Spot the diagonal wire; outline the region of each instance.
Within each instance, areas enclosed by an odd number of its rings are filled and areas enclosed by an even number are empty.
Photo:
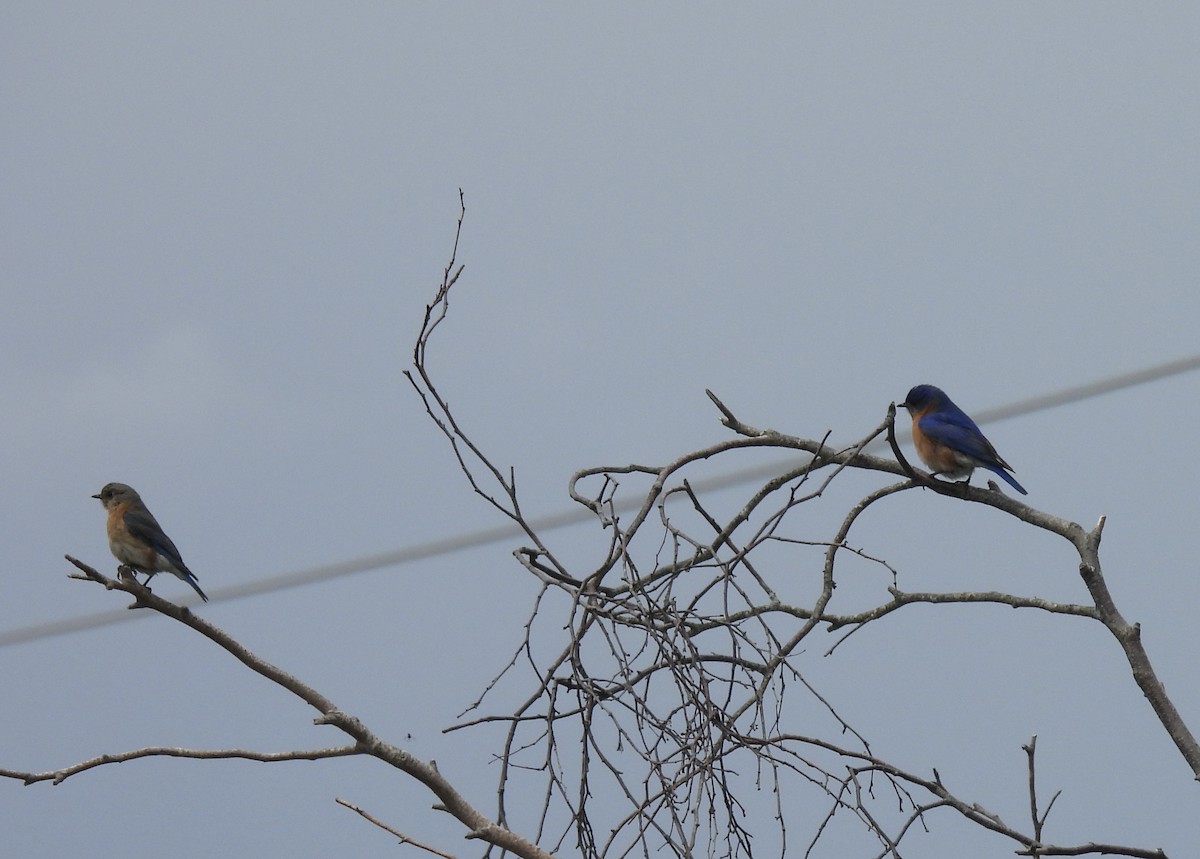
[[[211,601],[215,603],[305,586],[314,583],[407,563],[508,540],[522,533],[518,527],[512,524],[488,528],[390,551],[264,578],[251,582],[211,590]],[[1200,368],[1200,354],[996,407],[975,412],[978,424],[989,423],[1046,410],[1144,384]],[[148,615],[122,609],[93,613],[11,629],[0,633],[0,647],[102,627]],[[770,463],[695,481],[693,485],[697,490],[712,491],[759,481],[781,473],[781,463]],[[588,521],[595,517],[592,512],[581,507],[529,519],[530,528],[539,531],[548,531]],[[640,506],[636,498],[617,504],[618,511]],[[866,447],[868,451],[885,443],[881,439]]]

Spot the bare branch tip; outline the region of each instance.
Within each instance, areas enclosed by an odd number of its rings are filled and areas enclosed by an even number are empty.
[[[709,389],[705,389],[705,393],[724,416],[727,421],[736,421],[736,418],[730,409]]]

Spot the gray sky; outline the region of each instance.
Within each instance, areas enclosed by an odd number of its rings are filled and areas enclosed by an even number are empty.
[[[809,437],[859,438],[916,382],[935,382],[971,412],[1198,352],[1199,11],[1182,4],[902,4],[742,7],[702,4],[504,7],[493,4],[222,4],[10,5],[0,28],[3,409],[0,432],[6,488],[0,518],[8,568],[0,631],[123,607],[128,599],[67,578],[66,552],[112,571],[99,504],[88,497],[111,479],[138,487],[210,595],[230,585],[500,524],[471,493],[401,375],[425,305],[448,258],[461,186],[469,208],[459,258],[468,266],[430,362],[445,393],[486,450],[515,467],[531,513],[565,509],[568,474],[587,465],[659,462],[726,436],[703,390],[711,387],[747,422]],[[944,779],[1013,823],[1027,819],[1022,744],[1038,733],[1043,799],[1062,787],[1046,836],[1062,843],[1097,838],[1188,854],[1200,840],[1194,781],[1134,685],[1116,644],[1087,623],[991,607],[912,610],[863,632],[830,659],[807,653],[812,677],[885,758]],[[504,544],[199,610],[253,649],[307,681],[459,782],[486,808],[492,795],[494,735],[442,735],[517,643],[533,589]],[[99,769],[56,787],[0,784],[0,839],[13,856],[399,855],[393,840],[332,802],[339,794],[441,848],[471,854],[419,786],[369,760],[273,765],[152,759]],[[1109,515],[1102,555],[1109,583],[1193,730],[1200,729],[1194,553],[1196,465],[1174,449],[1196,424],[1200,376],[1192,374],[986,427],[1039,508],[1089,525]],[[156,617],[0,649],[0,766],[40,770],[149,744],[277,750],[339,743],[302,705],[259,681],[189,631]],[[857,540],[898,567],[907,590],[993,589],[1074,601],[1086,600],[1069,547],[997,513],[911,492],[864,521]],[[957,856],[964,826],[946,816],[912,844],[922,857]],[[586,562],[599,538],[577,530],[558,535],[565,553]],[[973,855],[1011,855],[1009,843],[982,839]],[[156,592],[182,599],[187,586],[159,577]],[[844,499],[879,484],[856,477]]]

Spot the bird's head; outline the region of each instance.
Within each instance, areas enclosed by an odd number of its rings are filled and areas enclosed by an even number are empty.
[[[141,500],[136,491],[126,484],[112,482],[105,485],[100,492],[90,497],[100,500],[103,506],[107,508],[112,504],[127,501]]]
[[[901,407],[908,409],[911,414],[933,408],[937,408],[950,400],[943,391],[935,386],[926,384],[921,384],[910,389]]]

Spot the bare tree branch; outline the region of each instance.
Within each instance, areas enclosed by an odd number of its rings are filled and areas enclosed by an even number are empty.
[[[82,572],[70,577],[98,583],[110,590],[122,590],[134,596],[135,601],[130,608],[148,608],[184,624],[224,649],[253,671],[294,694],[319,712],[313,723],[336,727],[355,740],[352,750],[338,750],[337,754],[366,754],[387,763],[423,783],[439,800],[439,806],[467,827],[467,837],[476,838],[528,859],[549,859],[552,855],[516,833],[490,820],[480,812],[439,772],[435,763],[421,761],[402,749],[382,740],[354,716],[341,710],[329,699],[293,676],[257,656],[227,633],[189,610],[161,598],[132,578],[110,579],[77,559],[67,556],[67,560]],[[0,775],[8,775],[26,780],[30,774],[10,775],[9,771],[0,771]],[[203,753],[192,752],[175,756],[201,757]],[[94,759],[91,766],[112,761]]]
[[[150,757],[169,757],[203,759],[241,759],[263,762],[272,762],[302,760],[315,760],[364,754],[355,745],[323,749],[286,751],[274,753],[240,749],[205,750],[170,747],[148,747],[115,754],[104,754],[58,770],[38,773],[29,773],[0,769],[0,776],[21,780],[27,785],[42,781],[50,781],[56,785],[77,774],[99,766]]]
[[[1042,513],[998,491],[978,490],[963,483],[949,484],[915,472],[904,458],[895,438],[894,428],[889,428],[888,438],[894,453],[907,474],[922,485],[941,493],[997,507],[1028,523],[1066,538],[1080,555],[1079,573],[1093,600],[1094,609],[1089,613],[1107,628],[1121,647],[1131,668],[1132,676],[1192,771],[1194,778],[1200,779],[1200,746],[1165,691],[1141,642],[1140,625],[1130,623],[1121,615],[1102,575],[1099,548],[1106,517],[1101,516],[1092,531],[1086,531],[1078,524]],[[894,418],[895,407],[892,403],[888,418]]]
[[[833,654],[854,633],[914,604],[951,608],[991,603],[1102,623],[1120,645],[1136,682],[1196,778],[1200,778],[1200,748],[1154,672],[1136,624],[1125,621],[1101,575],[1099,548],[1104,518],[1091,530],[1032,507],[996,489],[943,481],[911,467],[896,441],[893,403],[880,424],[846,447],[830,446],[828,432],[806,439],[746,424],[711,391],[706,392],[732,436],[656,465],[626,464],[585,468],[569,478],[569,497],[588,511],[605,535],[598,555],[573,569],[522,513],[514,468],[495,462],[456,417],[429,369],[431,339],[448,317],[450,292],[464,271],[457,257],[465,212],[463,192],[451,256],[418,332],[407,377],[475,495],[522,529],[526,543],[512,553],[536,584],[521,641],[453,729],[500,727],[494,820],[477,810],[436,767],[383,740],[317,690],[259,657],[203,618],[158,597],[132,577],[109,578],[71,556],[77,578],[132,595],[131,607],[159,612],[207,638],[259,675],[316,709],[315,723],[334,727],[353,740],[349,745],[306,751],[197,750],[156,747],[97,757],[47,773],[0,770],[2,777],[55,783],[98,766],[152,756],[291,760],[370,754],[424,784],[473,839],[528,859],[548,859],[554,850],[569,849],[588,859],[642,855],[751,857],[751,844],[771,826],[781,856],[793,837],[795,793],[808,792],[819,799],[818,823],[803,838],[811,856],[843,819],[860,828],[881,859],[897,858],[912,832],[930,828],[943,811],[1011,841],[1019,855],[1043,857],[1100,854],[1166,859],[1162,850],[1095,842],[1059,846],[1045,841],[1049,813],[1060,793],[1039,809],[1035,768],[1036,734],[1025,747],[1030,821],[1026,830],[949,788],[933,766],[929,777],[898,766],[879,753],[845,708],[804,676],[805,653]],[[1038,596],[995,592],[912,592],[900,588],[900,574],[857,528],[866,515],[886,515],[888,498],[919,488],[980,505],[1068,540],[1092,605],[1055,602]],[[802,459],[738,499],[697,491],[704,467],[764,449],[798,452]],[[853,503],[833,500],[851,472],[902,478],[852,495]],[[851,604],[837,583],[865,569],[876,592]],[[344,800],[336,801],[405,842],[444,857]],[[895,460],[865,455],[866,445],[886,433]]]
[[[998,490],[939,480],[909,466],[895,439],[894,404],[879,427],[845,448],[749,425],[711,391],[707,393],[734,436],[657,464],[630,463],[586,468],[570,477],[568,496],[594,515],[608,542],[593,564],[579,571],[567,568],[522,517],[511,472],[494,464],[451,415],[426,366],[433,325],[424,325],[410,378],[440,430],[447,436],[470,486],[524,527],[530,542],[513,553],[541,586],[520,647],[472,709],[480,711],[497,689],[525,681],[520,705],[506,713],[482,714],[450,730],[485,724],[507,724],[498,788],[503,820],[511,819],[513,796],[529,796],[531,777],[541,778],[536,824],[540,835],[559,823],[555,844],[566,845],[571,836],[584,856],[663,852],[682,857],[706,851],[747,857],[756,824],[739,795],[748,787],[776,795],[778,836],[786,844],[787,824],[783,791],[798,780],[826,794],[831,815],[848,810],[891,856],[915,825],[925,826],[932,811],[942,808],[1013,840],[1020,849],[1078,850],[1041,843],[1045,814],[1024,834],[978,804],[956,796],[937,778],[921,778],[874,756],[866,739],[802,674],[797,658],[815,632],[845,630],[828,654],[858,629],[912,605],[998,604],[1121,625],[1096,588],[1093,605],[1061,603],[1035,596],[992,592],[925,593],[901,590],[896,572],[867,547],[850,545],[851,532],[864,514],[895,494],[916,488],[986,505],[1083,546],[1088,536],[1081,526],[1030,507]],[[807,459],[764,483],[731,510],[699,495],[689,474],[709,463],[763,447],[807,454]],[[806,534],[796,512],[823,499],[834,481],[851,469],[899,475],[907,479],[871,491],[847,511],[834,533],[822,538]],[[875,562],[890,574],[883,599],[871,607],[838,611],[835,595],[843,555]],[[834,731],[855,738],[851,747],[785,730],[797,694],[819,704]],[[861,452],[872,439],[886,432],[896,459],[880,459]],[[887,784],[903,815],[877,807],[876,782]],[[560,629],[566,633],[551,657],[539,659],[536,644]],[[1116,848],[1119,855],[1160,855],[1153,850]],[[807,849],[813,850],[827,828],[822,823]],[[810,591],[801,601],[795,598],[801,580]],[[624,802],[624,814],[612,816],[613,801]]]
[[[397,837],[401,844],[408,844],[445,859],[455,859],[454,855],[442,851],[408,836],[391,826],[383,822],[360,807],[337,796],[335,800],[338,804],[355,812],[371,823]]]

